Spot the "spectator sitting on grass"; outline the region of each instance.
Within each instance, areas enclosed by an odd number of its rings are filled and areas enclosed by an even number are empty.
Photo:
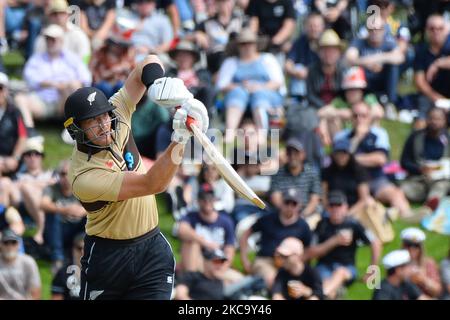
[[[307,248],[310,243],[312,234],[308,224],[301,217],[300,211],[301,205],[301,196],[296,189],[292,188],[282,192],[282,201],[281,208],[276,212],[265,215],[261,217],[247,230],[242,235],[240,239],[240,250],[241,260],[243,267],[246,272],[261,276],[265,281],[268,288],[271,289],[278,270],[275,265],[274,258],[275,250],[285,238],[292,237],[300,239]],[[248,255],[248,240],[251,234],[257,232],[261,234],[261,238],[258,252],[256,253],[256,257],[253,263],[250,262]]]
[[[212,186],[206,183],[200,186],[198,194],[198,198],[199,212],[191,212],[182,218],[176,227],[177,231],[176,233],[181,240],[181,262],[182,270],[187,271],[201,271],[203,267],[201,250],[205,249],[210,250],[220,249],[224,251],[227,258],[226,264],[230,266],[234,258],[236,246],[234,224],[230,216],[224,212],[219,212],[213,208],[216,200]],[[232,282],[243,277],[239,272],[228,267],[224,280]]]
[[[308,75],[309,65],[320,60],[316,51],[317,49],[319,39],[325,28],[323,17],[316,13],[312,13],[306,18],[305,25],[305,30],[294,42],[287,56],[285,66],[285,70],[290,79],[289,95],[299,100],[300,100],[306,97],[306,79]]]
[[[420,129],[424,128],[426,124],[425,119],[428,110],[440,100],[450,99],[450,90],[448,84],[450,80],[450,32],[448,23],[442,15],[438,14],[432,14],[427,18],[425,32],[428,39],[416,47],[416,55],[414,63],[415,77],[415,84],[420,94],[417,104],[419,111],[419,118],[415,124],[415,129]]]
[[[346,52],[345,57],[348,64],[352,66],[360,66],[364,68],[366,74],[369,91],[376,94],[379,97],[386,95],[389,103],[394,104],[397,102],[397,87],[399,80],[399,65],[404,62],[405,58],[404,54],[398,46],[394,37],[386,33],[385,27],[386,23],[384,19],[377,15],[368,25],[368,35],[367,39],[358,38],[354,40]]]
[[[413,131],[407,139],[404,145],[401,157],[401,166],[408,172],[408,176],[406,180],[402,182],[401,187],[410,201],[418,203],[422,203],[426,200],[426,206],[432,210],[436,209],[440,200],[445,197],[450,189],[450,181],[444,176],[439,177],[434,174],[439,172],[433,168],[441,166],[440,161],[445,160],[450,161],[450,135],[447,129],[446,112],[441,109],[434,107],[427,112],[427,127],[417,131]]]
[[[320,177],[318,171],[311,164],[305,163],[306,155],[303,144],[296,138],[291,138],[286,142],[287,164],[281,168],[276,175],[272,176],[270,190],[270,198],[273,205],[278,208],[281,208],[283,202],[282,193],[289,189],[294,188],[300,193],[301,197],[300,201],[304,206],[302,209],[302,217],[311,222],[310,227],[314,228],[320,209],[320,200],[321,192]]]
[[[371,246],[371,265],[377,265],[381,249],[381,245],[378,240],[368,233],[360,223],[348,216],[348,205],[345,195],[339,191],[331,191],[328,196],[327,203],[328,203],[327,212],[329,216],[322,219],[317,226],[314,232],[313,243],[309,251],[309,259],[318,258],[318,262],[316,268],[320,275],[323,282],[324,294],[328,297],[332,299],[336,298],[338,291],[343,285],[347,285],[356,279],[357,275],[356,262],[356,254],[357,248],[360,242]]]
[[[350,152],[350,145],[349,141],[342,140],[334,142],[331,157],[331,164],[322,170],[322,179],[323,201],[326,206],[329,191],[334,190],[338,190],[344,193],[347,199],[349,207],[349,213],[352,214],[356,213],[360,209],[372,204],[375,202],[370,193],[369,186],[369,176],[367,170],[357,163],[354,156]]]
[[[177,281],[175,289],[175,300],[225,300],[223,279],[229,264],[226,264],[228,259],[223,251],[219,249],[202,251],[203,271],[188,271],[183,273],[177,277]]]
[[[386,271],[386,278],[382,280],[380,288],[375,290],[373,296],[373,300],[427,300],[430,298],[425,295],[422,292],[419,288],[408,280],[409,274],[409,264],[411,260],[408,250],[396,250],[389,253],[383,258],[382,262]]]
[[[280,261],[281,268],[279,269],[272,288],[272,300],[317,300],[323,298],[322,282],[319,275],[316,270],[304,262],[304,250],[302,242],[296,238],[290,237],[285,239],[278,247],[275,252],[275,261]]]
[[[13,205],[18,208],[21,214],[28,214],[34,220],[37,229],[33,238],[37,244],[43,244],[43,235],[45,223],[45,216],[44,211],[40,208],[43,191],[46,187],[56,182],[52,171],[45,171],[43,167],[44,148],[41,142],[36,138],[29,138],[26,143],[24,152],[22,157],[24,166],[24,171],[18,172],[14,181],[12,188],[12,192],[11,196]]]
[[[412,214],[409,203],[402,190],[392,183],[387,177],[383,171],[383,166],[387,163],[390,150],[389,138],[385,129],[373,126],[370,108],[366,103],[360,102],[352,107],[352,127],[344,130],[336,134],[334,141],[337,142],[343,140],[350,144],[350,153],[353,154],[358,164],[367,169],[369,173],[369,185],[371,194],[378,200],[397,209],[402,217],[406,217],[410,218]]]
[[[41,297],[41,281],[38,267],[34,259],[30,256],[26,254],[19,254],[19,245],[20,237],[11,230],[7,229],[1,233],[0,252],[0,300],[39,300]]]
[[[80,284],[81,256],[82,258],[84,250],[84,233],[80,233],[73,239],[72,250],[72,256],[69,263],[66,264],[58,270],[52,281],[51,290],[51,300],[79,300]]]
[[[426,239],[425,233],[421,230],[414,227],[403,229],[400,235],[403,249],[408,251],[411,259],[410,264],[410,276],[409,280],[420,288],[423,293],[432,298],[439,298],[442,293],[442,286],[438,264],[430,257],[426,256],[424,247],[424,243]]]
[[[65,160],[60,163],[57,170],[58,182],[45,188],[42,197],[40,207],[45,213],[45,224],[44,237],[45,241],[49,246],[51,250],[52,269],[53,275],[62,266],[65,260],[66,253],[70,253],[70,249],[73,243],[74,237],[81,232],[83,232],[86,222],[86,216],[87,212],[73,194],[71,186],[68,180],[69,161]]]

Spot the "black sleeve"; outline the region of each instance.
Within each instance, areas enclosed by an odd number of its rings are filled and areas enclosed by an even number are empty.
[[[313,292],[313,295],[318,297],[320,300],[324,300],[323,287],[322,281],[319,274],[314,268],[310,268],[310,272],[309,272],[312,283],[311,284],[311,288]]]
[[[283,282],[282,275],[282,271],[280,268],[273,283],[271,292],[272,294],[273,295],[277,293],[282,294],[283,290],[282,291]]]
[[[291,19],[296,19],[296,12],[294,8],[293,1],[291,0],[285,0],[284,3],[285,9],[285,13],[284,18],[286,19],[290,18]]]
[[[414,71],[426,71],[425,68],[426,68],[425,63],[424,55],[425,49],[425,45],[423,44],[419,44],[415,49],[416,54],[414,59],[413,66]]]
[[[355,219],[353,222],[353,231],[355,235],[355,237],[354,237],[356,241],[359,240],[363,242],[364,244],[369,245],[371,242],[371,240],[367,237],[365,228],[357,221]]]
[[[422,293],[420,289],[414,284],[408,281],[405,281],[403,285],[406,292],[408,296],[409,300],[417,300]]]
[[[259,0],[250,0],[250,1],[246,10],[246,15],[250,17],[258,17],[258,12],[257,7],[258,9],[258,4]]]
[[[304,247],[309,247],[311,243],[312,238],[312,234],[311,229],[310,229],[308,224],[303,220],[304,224],[304,229],[302,233],[300,241],[301,240],[302,240]]]
[[[382,287],[380,289],[376,289],[374,292],[372,299],[373,300],[392,300],[392,297],[389,291],[388,291]]]
[[[251,227],[251,229],[253,233],[258,232],[260,232],[262,230],[263,222],[263,218],[265,217],[260,217]]]
[[[187,286],[188,288],[192,287],[193,283],[196,281],[197,277],[197,276],[196,272],[184,272],[177,277],[177,285],[178,285],[182,284]]]
[[[370,179],[367,169],[360,165],[355,161],[354,162],[354,173],[355,179],[358,185],[364,183],[368,183]]]
[[[401,156],[401,165],[409,174],[416,175],[420,174],[420,167],[414,156],[414,142],[415,134],[411,134],[406,141]]]

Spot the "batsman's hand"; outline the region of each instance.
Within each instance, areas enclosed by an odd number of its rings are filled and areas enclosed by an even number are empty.
[[[171,108],[169,107],[179,106],[188,100],[193,98],[192,93],[188,91],[182,80],[178,78],[164,77],[156,80],[150,87],[149,92],[149,96],[152,101],[161,106]]]
[[[193,118],[195,122],[195,125],[201,129],[205,134],[209,126],[209,120],[208,113],[206,108],[202,102],[196,99],[190,99],[181,105],[177,110],[174,116],[173,123],[173,127],[174,131],[172,135],[172,141],[182,144],[186,144],[189,139],[192,135],[192,131],[187,126],[187,121],[188,117]]]

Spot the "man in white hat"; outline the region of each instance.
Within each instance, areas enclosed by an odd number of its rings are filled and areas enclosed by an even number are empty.
[[[414,227],[410,227],[403,230],[400,235],[402,242],[402,247],[409,252],[411,260],[410,277],[411,282],[418,286],[425,294],[433,298],[438,298],[441,296],[443,289],[438,265],[433,258],[426,256],[424,247],[424,243],[426,239],[426,235],[421,229]]]
[[[16,103],[21,110],[27,127],[33,127],[33,119],[46,119],[53,118],[57,119],[63,117],[63,104],[68,95],[79,87],[91,84],[91,74],[84,63],[79,57],[63,48],[64,38],[65,31],[58,25],[52,24],[43,30],[42,34],[44,35],[46,43],[46,51],[42,53],[37,53],[33,54],[25,65],[24,70],[24,78],[30,90],[29,93],[18,94],[16,97]]]
[[[411,259],[408,250],[396,250],[387,254],[382,261],[383,265],[387,272],[387,276],[381,283],[380,288],[375,290],[373,297],[373,300],[424,300],[429,299],[419,288],[408,280],[409,266]]]
[[[46,18],[49,24],[55,24],[59,26],[64,30],[63,41],[63,48],[75,54],[87,64],[89,61],[91,54],[91,47],[89,39],[85,32],[77,25],[72,21],[74,17],[80,19],[80,12],[74,11],[76,10],[71,11],[66,0],[51,0],[46,11]],[[45,35],[41,34],[36,40],[34,48],[34,53],[42,53],[46,51],[46,42]],[[72,14],[70,18],[68,14]]]

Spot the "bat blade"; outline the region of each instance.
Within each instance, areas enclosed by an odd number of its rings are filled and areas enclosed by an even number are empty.
[[[258,197],[252,189],[248,186],[231,166],[228,162],[217,149],[203,132],[195,125],[193,121],[188,121],[188,124],[194,135],[197,138],[204,148],[209,157],[221,175],[224,179],[230,186],[234,190],[242,197],[247,199],[260,208],[263,209],[266,207],[265,203]]]

